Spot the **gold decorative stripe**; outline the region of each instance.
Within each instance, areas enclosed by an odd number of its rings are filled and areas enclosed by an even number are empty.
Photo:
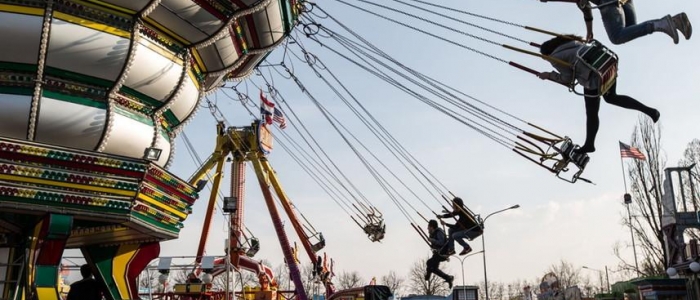
[[[26,14],[33,15],[43,16],[44,12],[44,9],[31,7],[21,6],[12,5],[4,4],[0,4],[0,11],[6,12],[10,12]]]
[[[78,25],[86,27],[93,29],[110,34],[126,38],[130,38],[131,34],[127,31],[122,30],[115,27],[109,26],[104,24],[98,23],[71,15],[56,11],[54,13],[54,17],[58,19]]]
[[[133,15],[137,12],[126,8],[102,1],[94,0],[87,0],[85,1],[89,2],[106,7],[110,8],[110,9],[124,13],[129,15]],[[78,2],[82,2],[80,1],[75,1]]]
[[[146,39],[143,38],[139,40],[139,44],[149,49],[150,49],[164,57],[174,62],[182,67],[183,63],[184,63],[182,59],[178,57],[174,54],[163,47]]]
[[[190,68],[187,72],[192,82],[195,86],[198,91],[200,90],[200,87],[199,82],[197,78]]]
[[[175,33],[149,17],[148,17],[144,19],[147,23],[155,27],[161,31],[167,34],[171,37],[177,40],[184,45],[188,45],[191,44],[190,42]]]
[[[139,193],[138,198],[143,200],[158,207],[171,213],[183,219],[184,219],[188,216],[186,214],[176,210],[171,207],[164,204],[154,199],[149,196],[142,193]]]
[[[95,186],[78,184],[63,182],[41,179],[19,176],[0,174],[0,179],[4,180],[38,184],[46,185],[51,186],[56,186],[75,189],[92,191],[108,193],[132,197],[136,195],[136,192],[132,191],[128,191],[110,188],[99,187]]]
[[[201,69],[202,73],[206,73],[207,70],[205,65],[197,49],[193,48],[192,49],[192,53],[197,63],[197,64]]]

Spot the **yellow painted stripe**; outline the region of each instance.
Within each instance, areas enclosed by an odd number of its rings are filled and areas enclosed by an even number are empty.
[[[57,289],[54,287],[37,287],[36,289],[37,291],[38,299],[45,300],[59,300],[58,293]]]
[[[29,250],[30,252],[28,264],[27,266],[28,282],[34,282],[35,278],[35,263],[36,253],[40,239],[39,234],[40,236],[42,226],[45,219],[40,220],[35,226],[31,236],[32,240],[31,241]]]
[[[191,43],[182,37],[174,33],[174,32],[163,26],[156,21],[149,17],[148,17],[144,19],[147,23],[155,27],[161,31],[169,35],[169,37],[174,38],[181,43],[185,45],[187,45]]]
[[[193,48],[192,49],[192,53],[198,66],[199,66],[202,72],[202,73],[206,73],[207,70],[205,65],[197,49]]]
[[[9,12],[19,13],[33,15],[38,15],[40,16],[44,14],[44,9],[31,7],[21,6],[14,5],[0,4],[0,11]]]
[[[129,292],[128,285],[126,281],[126,271],[129,264],[134,255],[136,254],[139,246],[139,244],[129,244],[120,246],[115,257],[114,257],[112,265],[112,276],[116,284],[120,294],[121,298],[129,298]]]
[[[136,192],[132,191],[127,191],[116,189],[77,184],[61,182],[49,180],[19,176],[0,174],[0,179],[23,182],[49,185],[54,186],[58,186],[70,188],[87,190],[101,192],[109,193],[126,196],[132,197],[136,195]]]
[[[181,218],[185,218],[186,216],[187,215],[174,209],[142,193],[139,193],[138,198],[147,202],[163,209]]]
[[[89,2],[103,6],[129,15],[133,15],[137,12],[126,8],[122,7],[108,3],[103,1],[91,0],[86,0]],[[83,2],[81,1],[75,1],[78,2]]]
[[[126,38],[130,38],[131,34],[129,32],[110,26],[104,24],[98,23],[71,15],[60,12],[55,11],[53,16],[61,20],[97,30],[103,32],[114,35]]]
[[[187,72],[192,82],[195,86],[198,91],[200,88],[199,82],[196,77],[194,73],[190,68]]]
[[[143,46],[144,46],[152,50],[157,53],[178,64],[182,67],[183,63],[184,64],[183,60],[178,57],[168,50],[157,44],[145,39],[141,39],[139,43]]]

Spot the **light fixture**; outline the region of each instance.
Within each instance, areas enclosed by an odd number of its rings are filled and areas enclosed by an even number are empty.
[[[631,204],[632,202],[632,198],[630,194],[629,193],[625,193],[627,194],[624,194],[623,199],[624,197],[624,203],[627,204]]]
[[[689,267],[692,272],[696,272],[694,273],[700,272],[700,263],[693,261],[695,262],[690,263]]]
[[[211,274],[206,273],[202,276],[202,279],[203,283],[208,284],[212,283],[213,277]]]
[[[201,179],[203,180],[200,180],[196,183],[195,188],[197,192],[201,192],[203,190],[207,183],[207,180]]]
[[[161,284],[165,284],[167,281],[169,276],[167,275],[169,274],[160,274],[158,278],[158,282]]]
[[[666,271],[667,274],[671,277],[678,275],[678,274],[677,270],[673,267],[669,267]]]
[[[153,161],[158,161],[162,152],[162,149],[157,148],[153,147],[150,147],[145,149],[144,155],[143,159]]]

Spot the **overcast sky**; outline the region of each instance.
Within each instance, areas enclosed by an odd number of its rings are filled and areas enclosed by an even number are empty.
[[[522,208],[491,217],[486,224],[487,263],[489,280],[507,282],[538,277],[551,265],[563,259],[577,265],[600,269],[618,264],[611,247],[617,242],[630,243],[630,234],[621,226],[623,186],[617,140],[628,141],[640,114],[602,103],[600,114],[601,124],[595,152],[585,173],[596,185],[566,183],[472,130],[372,76],[303,37],[301,42],[323,61],[400,142],[473,210],[483,215],[518,203]],[[502,63],[367,14],[331,0],[320,3],[330,14],[403,63],[519,117],[582,142],[585,136],[585,119],[583,99],[552,83],[546,82]],[[276,86],[333,159],[363,192],[384,214],[387,227],[386,239],[374,244],[279,146],[269,157],[287,193],[300,211],[327,239],[325,251],[336,260],[336,275],[343,270],[357,271],[368,281],[392,271],[406,275],[414,261],[430,256],[430,252],[405,218],[297,86],[273,72]],[[670,37],[658,33],[612,48],[620,57],[619,94],[627,94],[660,110],[664,152],[671,167],[679,160],[687,143],[698,137],[699,79],[698,73],[700,41],[697,37],[674,46]],[[574,4],[544,3],[534,0],[438,1],[442,4],[516,23],[564,33],[586,34],[581,14]],[[287,57],[287,62],[311,93],[406,180],[410,177],[326,86],[300,61]],[[255,258],[270,260],[275,266],[284,259],[253,172],[248,168],[245,224],[261,241],[262,249]],[[180,239],[163,243],[162,255],[195,255],[208,195],[205,189],[186,222]],[[544,71],[552,69],[546,62],[412,20],[412,24],[482,51]],[[700,23],[700,4],[692,1],[637,1],[637,16],[640,21],[686,10],[692,22]],[[206,109],[201,109],[185,130],[201,157],[207,157],[213,149],[215,138],[215,120]],[[253,119],[239,103],[217,93],[209,96],[226,115],[227,121],[236,126],[247,126]],[[530,41],[541,42],[549,36],[454,14],[459,18]],[[209,255],[222,255],[226,229],[222,215],[217,211],[206,248]],[[197,168],[179,137],[172,172],[186,180]],[[482,255],[474,255],[464,261],[465,281],[472,284],[483,280]],[[440,23],[502,43],[521,45],[441,18]],[[257,102],[259,78],[254,75],[238,87]],[[610,45],[598,15],[595,11],[594,30],[597,39]],[[441,266],[461,281],[460,261],[453,259]],[[425,207],[403,190],[405,195],[422,214],[431,215]],[[268,63],[280,63],[284,48],[280,47],[268,59]],[[471,242],[474,251],[482,250],[481,239]],[[410,19],[384,11],[387,16],[402,20]],[[426,203],[439,210],[435,201],[426,197]],[[227,195],[229,186],[226,178],[221,190]],[[296,241],[290,226],[286,226],[288,235]],[[388,5],[402,7],[392,1],[382,1]],[[322,24],[332,26],[331,20],[323,19]],[[299,255],[303,262],[308,262],[306,255]]]

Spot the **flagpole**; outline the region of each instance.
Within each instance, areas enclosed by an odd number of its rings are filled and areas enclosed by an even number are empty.
[[[621,150],[620,157],[622,170],[623,182],[625,187],[624,202],[626,204],[628,213],[628,217],[631,239],[633,248],[633,252],[635,263],[635,270],[638,276],[640,276],[640,271],[639,271],[637,255],[632,222],[631,214],[630,209],[630,205],[632,201],[631,195],[628,193],[626,181],[625,171],[623,157]]]

